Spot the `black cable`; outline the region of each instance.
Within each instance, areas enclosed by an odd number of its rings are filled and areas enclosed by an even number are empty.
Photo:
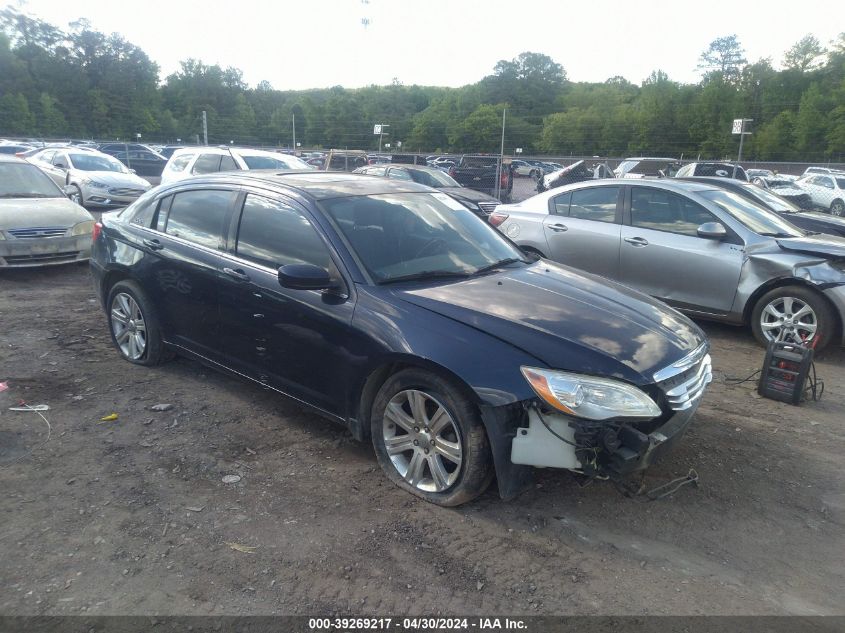
[[[732,377],[726,376],[724,380],[727,383],[731,383],[735,385],[743,384],[752,380],[760,374],[762,373],[759,369],[747,377],[741,379],[736,377]]]
[[[556,437],[562,441],[578,449],[585,448],[589,447],[580,447],[575,443],[563,437],[554,431],[549,425],[546,421],[539,409],[540,408],[535,407],[535,411],[543,424],[547,429],[551,433]]]

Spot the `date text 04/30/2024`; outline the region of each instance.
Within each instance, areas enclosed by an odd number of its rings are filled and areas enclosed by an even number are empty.
[[[308,625],[310,630],[318,631],[387,630],[393,629],[413,631],[464,630],[528,630],[524,620],[507,618],[485,617],[474,618],[422,617],[405,618],[383,617],[361,618],[352,617],[350,618],[309,618]]]

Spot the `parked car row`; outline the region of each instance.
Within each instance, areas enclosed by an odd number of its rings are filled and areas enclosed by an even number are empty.
[[[841,236],[842,225],[821,214],[803,214],[783,200],[749,184],[722,178],[691,177],[654,179],[585,181],[556,188],[515,204],[498,206],[488,220],[527,252],[629,285],[694,316],[749,326],[762,344],[778,339],[821,347],[842,341],[845,310],[845,241]],[[793,222],[815,229],[806,232]]]

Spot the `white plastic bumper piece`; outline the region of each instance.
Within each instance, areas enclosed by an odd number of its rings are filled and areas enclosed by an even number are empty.
[[[568,424],[564,416],[553,414],[544,415],[543,419],[555,433],[573,444],[567,444],[548,430],[539,417],[534,408],[528,410],[528,419],[529,423],[527,428],[522,427],[517,430],[517,434],[512,443],[511,460],[514,464],[528,465],[538,467],[548,467],[568,469],[580,469],[582,465],[575,453],[574,438],[574,431]]]

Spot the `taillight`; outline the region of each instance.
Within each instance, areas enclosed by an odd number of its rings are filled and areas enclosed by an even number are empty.
[[[497,227],[503,223],[509,216],[508,214],[501,212],[493,212],[488,218],[489,223],[493,226]]]
[[[96,222],[94,225],[92,232],[92,242],[95,242],[97,240],[101,233],[102,228],[102,224],[100,222]]]

